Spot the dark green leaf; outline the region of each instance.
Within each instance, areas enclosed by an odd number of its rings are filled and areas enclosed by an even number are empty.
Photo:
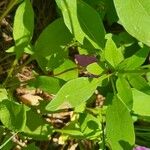
[[[32,110],[28,110],[30,111],[27,111],[27,118],[26,125],[23,131],[25,134],[38,140],[48,140],[48,136],[52,133],[52,127],[51,125],[46,123],[46,121],[42,118],[41,117],[41,116]]]
[[[106,7],[107,12],[106,10],[106,16],[109,24],[112,25],[113,23],[118,21],[118,17],[114,6],[113,0],[105,0],[105,3],[107,4]]]
[[[42,76],[38,76],[38,77],[34,79],[29,81],[29,86],[36,88],[38,88],[50,94],[56,94],[58,91],[62,86],[62,85],[66,82],[62,80],[54,77]]]
[[[5,126],[6,127],[12,130],[22,131],[24,128],[26,121],[26,115],[25,106],[21,104],[16,103],[12,101],[6,100],[5,100],[0,103],[0,119],[1,121]]]
[[[136,74],[132,75],[134,74],[130,75],[132,74],[128,75],[128,78],[129,82],[132,86],[133,87],[137,89],[138,90],[150,95],[150,86],[143,77],[138,74]]]
[[[135,69],[141,66],[145,61],[147,56],[150,51],[150,48],[149,47],[146,47],[142,48],[132,56],[126,59],[122,62],[119,64],[118,69],[121,70],[130,70]]]
[[[99,119],[90,114],[87,114],[84,113],[80,114],[78,122],[79,122],[80,129],[84,136],[84,138],[91,139],[89,140],[95,139],[95,140],[100,137],[102,132],[101,128],[101,124]]]
[[[44,30],[41,34],[36,42],[35,47],[35,56],[38,63],[42,70],[47,71],[52,70],[62,64],[65,59],[66,58],[68,53],[66,48],[64,47],[72,40],[72,36],[67,28],[64,23],[62,19],[58,19],[53,22],[47,27]]]
[[[28,145],[26,145],[28,146],[22,149],[23,150],[41,150],[34,144],[36,143],[32,143]]]
[[[109,106],[108,107],[106,115],[106,132],[109,144],[110,145],[112,150],[131,150],[133,146],[135,141],[134,128],[132,119],[130,114],[127,108],[120,100],[117,96],[113,96],[115,97],[112,100],[112,104]]]

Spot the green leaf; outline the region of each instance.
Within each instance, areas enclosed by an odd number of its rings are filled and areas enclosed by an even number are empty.
[[[2,141],[2,139],[4,140],[0,143],[1,145],[0,146],[0,150],[9,150],[14,149],[12,148],[16,145],[15,144],[12,140],[9,139],[12,138],[12,134],[7,133],[4,138],[5,139],[1,138]],[[1,134],[4,136],[3,134],[5,133]]]
[[[150,23],[150,1],[148,0],[143,1],[139,0],[128,0],[124,1],[120,0],[114,0],[115,7],[120,20],[122,24],[127,31],[128,32],[133,36],[136,38],[149,46],[150,46],[150,31],[149,27]]]
[[[100,15],[102,19],[104,19],[106,12],[107,7],[107,3],[106,0],[91,0],[93,1],[89,0],[82,0],[84,1],[94,8],[99,14]]]
[[[150,86],[143,77],[138,74],[132,75],[134,74],[130,75],[132,74],[128,75],[128,78],[129,82],[132,86],[133,87],[140,91],[141,91],[149,95],[150,95]]]
[[[71,122],[68,124],[68,125],[61,129],[56,129],[56,131],[61,133],[64,134],[68,135],[72,137],[78,138],[79,139],[83,138],[83,134],[80,130],[80,128],[76,120]]]
[[[133,100],[132,91],[130,86],[128,82],[123,76],[119,76],[116,82],[116,86],[118,93],[119,98],[121,99],[124,104],[125,102],[125,104],[131,111],[133,104]]]
[[[26,147],[21,150],[41,150],[34,144],[36,143],[30,143],[32,144],[28,144],[27,147]]]
[[[5,88],[0,88],[0,102],[4,100],[8,99],[8,94]]]
[[[112,150],[131,150],[133,146],[135,141],[134,128],[132,119],[130,114],[127,108],[121,101],[117,96],[113,96],[115,97],[112,99],[112,103],[109,107],[108,105],[106,116],[106,133],[109,144],[110,145]]]
[[[55,111],[60,109],[76,107],[80,105],[84,102],[88,100],[92,95],[97,87],[102,81],[107,76],[102,76],[104,77],[89,79],[85,77],[83,77],[71,80],[66,83],[59,91],[56,95],[54,99],[46,106],[46,109],[49,111]]]
[[[123,59],[123,53],[122,55],[121,49],[118,49],[115,44],[111,37],[111,35],[107,35],[107,40],[104,53],[104,56],[106,60],[112,67],[116,68],[118,64],[122,61],[123,61],[124,57]]]
[[[149,110],[150,102],[150,95],[148,95],[133,88],[132,90],[133,94],[133,109],[134,113],[135,113],[142,116],[150,116],[150,108]]]
[[[78,122],[79,122],[80,129],[84,136],[84,138],[92,140],[95,140],[100,137],[101,133],[102,133],[100,120],[92,115],[87,113],[83,113],[81,114],[80,114]]]
[[[132,56],[126,59],[118,65],[118,69],[121,70],[130,70],[135,69],[141,66],[145,61],[147,57],[150,50],[150,49],[149,47],[146,47],[142,48],[138,51]]]
[[[61,87],[62,87],[65,82],[63,80],[53,77],[43,76],[39,76],[35,78],[36,79],[31,80],[28,82],[30,87],[38,88],[44,91],[49,93],[50,94],[56,94]]]
[[[101,125],[99,119],[90,114],[84,113],[80,113],[79,116],[78,120],[76,120],[72,122],[71,121],[67,127],[66,125],[63,129],[59,130],[55,130],[63,134],[66,134],[72,137],[80,139],[84,139],[87,138],[85,139],[95,140],[100,137],[102,131],[101,130]]]
[[[6,100],[5,100],[0,103],[0,118],[1,122],[5,125],[4,126],[11,130],[20,131],[22,131],[25,125],[26,121],[26,113],[24,105],[16,103],[12,101]]]
[[[99,75],[105,70],[103,68],[96,63],[93,63],[89,64],[86,68],[88,72],[89,73],[95,75]]]
[[[25,53],[32,55],[34,54],[33,50],[31,45],[26,45],[28,46],[21,48],[23,49]],[[11,47],[5,51],[8,53],[14,53],[15,51],[15,46],[13,46]]]
[[[30,109],[31,110],[27,111],[27,116],[26,125],[23,131],[23,133],[29,136],[35,138],[33,139],[42,140],[48,140],[49,136],[52,132],[52,127],[51,125],[46,123],[46,121],[42,118],[41,117],[41,116],[32,110]]]
[[[15,51],[17,55],[17,57],[20,57],[23,52],[25,46],[26,47],[28,45],[31,40],[33,34],[34,26],[34,14],[32,6],[30,0],[24,0],[19,6],[16,12],[14,20],[13,32],[13,36],[15,41]]]
[[[101,19],[98,13],[91,7],[87,4],[80,0],[79,1],[75,0],[56,0],[57,3],[62,12],[65,24],[73,35],[74,35],[76,40],[80,42],[82,44],[84,44],[85,40],[89,41],[95,48],[99,49],[104,47],[104,41],[105,32],[103,24]]]
[[[106,18],[107,18],[109,24],[112,25],[113,23],[118,21],[118,17],[115,9],[113,0],[105,0],[106,5],[107,4],[106,8],[107,8],[106,14]]]
[[[77,78],[78,76],[78,72],[77,65],[73,62],[71,60],[67,59],[64,63],[54,70],[54,76],[55,76],[66,81]]]
[[[130,34],[125,31],[122,32],[118,34],[114,34],[112,37],[112,38],[118,47],[119,46],[128,47],[132,45],[136,42],[137,42],[135,38],[133,38]]]
[[[72,40],[72,36],[67,28],[64,23],[62,19],[57,19],[49,25],[44,30],[41,34],[36,42],[35,47],[35,57],[39,65],[43,71],[49,71],[54,69],[63,63],[68,53],[66,48],[64,47]]]

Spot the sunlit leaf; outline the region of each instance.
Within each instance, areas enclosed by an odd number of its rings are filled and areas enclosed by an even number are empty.
[[[150,46],[150,27],[149,29],[150,23],[150,1],[148,0],[124,0],[126,1],[118,0],[114,0],[115,7],[120,20],[122,24],[127,31],[128,32],[137,39],[141,41],[149,46]]]
[[[112,150],[123,150],[123,149],[127,150],[131,150],[133,145],[134,145],[135,140],[134,129],[133,122],[130,114],[127,108],[120,100],[117,96],[113,96],[115,97],[110,99],[112,99],[112,104],[109,106],[108,107],[106,115],[106,134],[108,139],[109,145],[110,145]]]
[[[34,28],[34,14],[32,6],[30,0],[24,0],[19,6],[16,12],[14,22],[13,31],[13,35],[15,42],[15,51],[18,57],[20,57],[23,52],[24,52],[24,48],[28,45],[32,37],[33,32]]]
[[[103,76],[99,78],[94,78],[90,79],[85,77],[81,77],[76,79],[71,80],[64,85],[59,91],[56,95],[54,99],[47,105],[46,109],[49,111],[55,111],[60,109],[69,108],[75,107],[81,105],[81,103],[87,101],[94,92],[97,87],[102,81],[106,76]]]
[[[64,21],[66,25],[70,31],[81,44],[84,44],[85,40],[88,40],[94,47],[99,49],[103,47],[104,47],[104,41],[105,31],[103,26],[102,21],[98,13],[91,7],[87,4],[80,0],[79,1],[75,0],[56,0],[57,3],[62,12],[64,19]]]

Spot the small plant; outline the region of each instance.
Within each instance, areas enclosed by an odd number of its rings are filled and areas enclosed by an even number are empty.
[[[150,18],[149,12],[150,6],[150,1],[127,0],[123,2],[120,0],[97,0],[92,1],[86,0],[56,0],[59,16],[42,31],[38,38],[33,40],[34,30],[34,12],[32,4],[30,0],[24,0],[19,3],[14,17],[13,32],[14,45],[5,52],[16,56],[11,68],[8,71],[7,76],[0,86],[0,133],[6,133],[6,137],[0,135],[1,144],[0,149],[12,149],[15,144],[19,145],[24,149],[39,149],[35,142],[44,140],[48,141],[53,138],[57,133],[59,136],[58,143],[62,144],[69,140],[75,140],[76,145],[80,150],[85,149],[84,144],[84,140],[92,141],[91,149],[132,150],[137,144],[150,147],[150,132],[145,123],[149,125],[150,119],[150,100],[150,66],[148,61],[150,49],[150,30],[149,32]],[[27,66],[36,62],[36,69],[31,69],[29,78],[21,79],[22,70]],[[122,29],[115,34],[111,28],[114,24]],[[22,64],[19,62],[26,53],[29,59]],[[19,143],[18,138],[26,141],[23,146]],[[48,144],[47,149],[55,149]],[[16,2],[9,6],[9,11]]]

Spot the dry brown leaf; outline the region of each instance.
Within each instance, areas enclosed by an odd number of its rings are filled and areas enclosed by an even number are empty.
[[[43,100],[40,96],[28,94],[25,94],[20,96],[20,100],[25,104],[33,106],[38,106],[40,102],[39,101],[39,100]]]

